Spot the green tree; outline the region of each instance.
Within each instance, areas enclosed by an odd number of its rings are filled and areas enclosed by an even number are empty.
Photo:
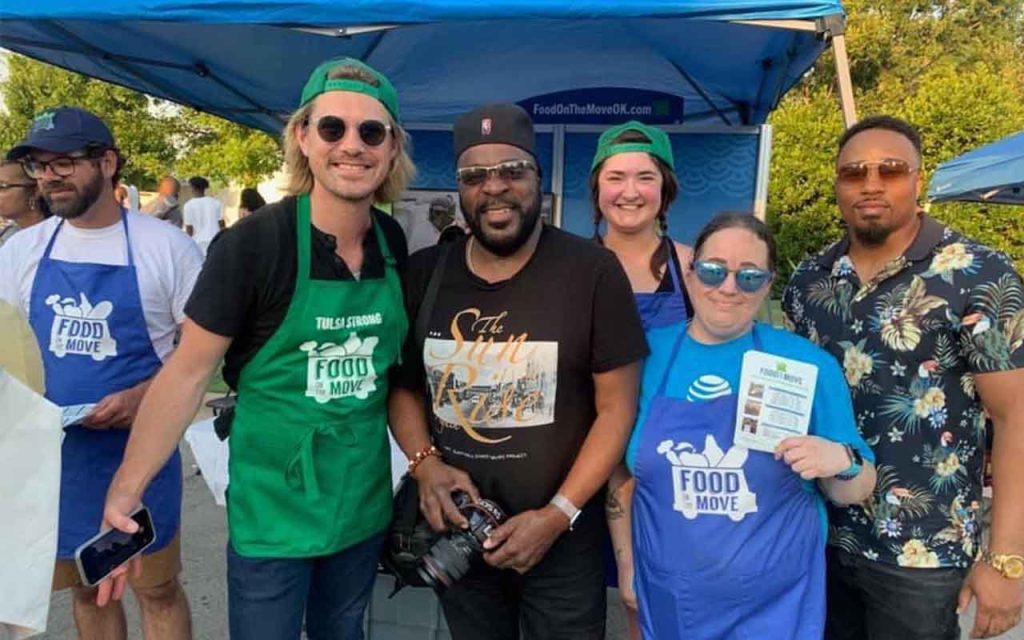
[[[79,106],[96,113],[110,126],[119,147],[127,162],[124,171],[125,180],[144,189],[154,189],[160,178],[169,173],[181,176],[204,175],[213,182],[222,184],[237,183],[252,187],[273,174],[281,165],[281,155],[277,143],[266,134],[124,88],[32,60],[18,54],[7,57],[9,76],[0,86],[0,94],[6,107],[6,113],[0,113],[0,148],[6,149],[18,142],[27,130],[33,116],[46,108],[63,105]]]
[[[227,184],[234,182],[248,187],[253,187],[280,168],[283,158],[278,143],[266,133],[230,122],[214,116],[189,109],[183,116],[185,123],[186,151],[177,164],[178,171],[184,176],[201,175],[216,183]]]
[[[847,0],[847,42],[859,116],[882,113],[903,117],[917,125],[922,133],[925,178],[943,161],[1024,128],[1024,5],[1017,0],[949,0],[930,2],[903,0]],[[835,202],[832,182],[837,141],[843,129],[834,88],[834,60],[830,52],[823,57],[804,83],[790,93],[770,119],[775,131],[768,218],[779,241],[784,280],[798,261],[841,236],[842,228]],[[1024,232],[1021,208],[950,203],[931,206],[931,213],[951,226],[1010,255],[1024,268]]]
[[[99,115],[110,127],[120,149],[127,161],[124,171],[126,181],[145,187],[153,187],[160,176],[173,166],[177,151],[168,141],[174,138],[177,124],[172,120],[153,115],[150,98],[135,91],[94,80],[78,74],[40,63],[19,55],[9,55],[8,60],[9,77],[0,87],[7,112],[0,115],[0,143],[4,149],[10,148],[22,138],[35,114],[47,108],[64,105],[81,106]]]

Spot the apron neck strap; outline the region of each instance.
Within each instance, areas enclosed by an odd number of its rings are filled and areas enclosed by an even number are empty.
[[[120,207],[121,220],[124,230],[126,243],[127,261],[127,266],[134,267],[134,260],[128,226],[127,215],[127,211],[124,207]],[[43,254],[43,259],[50,259],[51,253],[58,233],[66,220],[62,218],[58,223],[48,242]]]
[[[310,198],[308,193],[297,196],[297,253],[298,257],[297,268],[296,289],[303,286],[310,276],[311,254],[311,217]]]
[[[675,250],[671,239],[667,236],[663,236],[667,252],[667,262],[666,267],[669,271],[673,286],[674,293],[683,294],[682,279],[680,271],[681,267],[676,258]]]
[[[300,286],[310,278],[311,252],[311,225],[311,210],[309,193],[297,196],[297,213],[298,273],[296,287]],[[376,223],[371,208],[370,214],[371,226],[383,258],[387,267],[395,268],[397,264],[390,250],[380,225]]]

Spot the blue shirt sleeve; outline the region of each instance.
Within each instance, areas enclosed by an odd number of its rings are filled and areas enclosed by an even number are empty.
[[[832,441],[849,445],[859,451],[864,460],[874,463],[875,457],[871,448],[864,440],[857,429],[852,407],[849,388],[837,362],[829,354],[822,352],[823,357],[817,358],[818,376],[809,429],[809,433]]]

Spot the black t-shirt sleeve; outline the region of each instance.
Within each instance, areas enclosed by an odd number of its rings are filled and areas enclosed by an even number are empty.
[[[257,282],[266,282],[269,276],[266,272],[270,264],[266,256],[259,255],[255,224],[241,224],[220,233],[210,245],[206,259],[185,309],[186,315],[203,328],[219,335],[234,338],[239,336],[243,331],[246,319],[255,304],[257,296]]]
[[[604,373],[644,358],[649,353],[639,314],[628,278],[615,256],[609,252],[598,263],[592,309],[592,361],[591,368],[594,373]]]

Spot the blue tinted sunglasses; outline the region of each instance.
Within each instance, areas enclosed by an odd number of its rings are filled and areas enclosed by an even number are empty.
[[[693,261],[692,268],[701,284],[711,287],[719,287],[724,283],[731,272],[735,275],[736,286],[742,291],[748,293],[757,293],[766,283],[770,281],[773,275],[771,271],[753,267],[746,267],[736,270],[730,270],[720,263],[709,261]]]

